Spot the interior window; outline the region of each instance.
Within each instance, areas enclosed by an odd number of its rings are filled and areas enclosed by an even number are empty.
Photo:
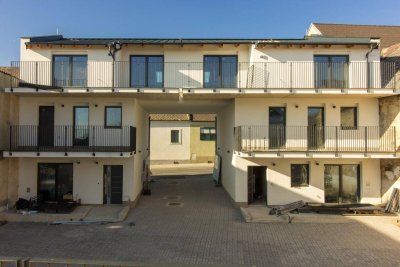
[[[308,186],[309,184],[309,165],[307,164],[292,164],[291,167],[291,186],[293,187]]]

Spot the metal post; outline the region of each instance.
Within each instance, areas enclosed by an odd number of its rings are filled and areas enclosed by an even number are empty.
[[[367,89],[371,88],[370,87],[370,64],[367,60],[366,65],[367,63]]]
[[[336,152],[337,153],[335,153],[337,157],[338,155],[338,126],[336,126],[335,129],[335,135],[336,145],[336,149],[335,147]]]
[[[365,126],[365,155],[367,153],[368,149],[368,138],[367,140],[368,136],[368,131],[367,133],[368,129],[368,128],[369,127]]]
[[[115,74],[115,61],[113,57],[112,66],[112,90],[114,90],[115,76],[114,78]]]

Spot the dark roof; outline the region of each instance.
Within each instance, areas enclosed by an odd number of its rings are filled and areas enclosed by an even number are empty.
[[[180,38],[65,38],[61,35],[57,35],[53,36],[25,37],[30,39],[25,45],[41,44],[48,45],[46,44],[59,45],[106,45],[111,42],[118,41],[124,44],[178,44],[176,45],[185,44],[253,44],[257,43],[296,44],[370,44],[370,38],[331,38],[310,36],[300,39],[228,39],[210,39],[188,38],[178,39]]]
[[[400,26],[374,25],[367,25],[345,24],[339,24],[317,23],[312,23],[321,33],[323,35],[327,37],[355,37],[380,38],[380,44],[381,48],[386,48],[392,46],[393,44],[400,43]]]

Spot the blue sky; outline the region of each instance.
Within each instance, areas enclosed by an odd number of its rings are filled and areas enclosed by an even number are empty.
[[[60,33],[67,37],[165,37],[188,38],[192,37],[209,38],[217,37],[230,38],[302,38],[311,22],[374,24],[400,25],[400,0],[252,0],[129,0],[109,0],[105,1],[97,0],[69,0],[65,1],[47,0],[0,0],[0,66],[9,65],[11,60],[19,60],[19,37],[24,36],[31,36],[55,34],[58,27]]]

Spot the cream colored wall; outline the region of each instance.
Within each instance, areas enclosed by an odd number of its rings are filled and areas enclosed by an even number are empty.
[[[151,149],[150,158],[152,160],[190,160],[190,121],[151,121],[150,140],[150,151]],[[173,144],[170,142],[171,130],[180,130],[180,138],[181,142],[178,144]]]
[[[123,201],[133,201],[136,197],[134,187],[134,171],[133,166],[134,162],[134,158],[115,159],[111,158],[106,159],[96,158],[56,159],[58,158],[20,158],[19,186],[18,193],[19,197],[28,199],[37,196],[38,163],[73,163],[73,196],[75,201],[80,199],[82,204],[103,204],[103,165],[123,165]]]
[[[280,158],[276,159],[257,158],[251,159],[241,158],[234,155],[234,159],[236,170],[236,202],[247,202],[248,193],[247,190],[247,170],[248,166],[267,166],[267,189],[268,205],[281,205],[300,200],[311,202],[319,202],[323,203],[325,198],[324,191],[324,164],[361,164],[360,183],[361,203],[381,204],[381,200],[380,189],[381,185],[380,176],[380,159],[284,159]],[[303,187],[291,187],[290,170],[290,164],[309,164],[310,168],[310,173],[309,186]]]
[[[209,140],[200,140],[200,127],[215,127],[215,122],[192,122],[190,126],[190,137],[191,135],[190,142],[190,149],[191,159],[198,162],[205,162],[214,160],[215,154],[215,141]]]
[[[269,107],[286,106],[286,126],[308,126],[308,107],[325,107],[325,126],[340,126],[340,107],[353,107],[358,106],[358,122],[359,126],[379,126],[379,110],[378,99],[370,98],[329,98],[235,98],[235,126],[248,125],[268,125],[269,115],[268,111]],[[298,104],[298,108],[294,107]]]
[[[234,137],[233,139],[235,120],[235,103],[233,100],[232,103],[227,106],[223,109],[217,113],[217,149],[216,153],[221,156],[222,160],[221,175],[221,181],[222,185],[230,196],[233,201],[238,202],[237,197],[237,188],[238,184],[235,179],[236,175],[235,162],[236,158],[233,157]]]

